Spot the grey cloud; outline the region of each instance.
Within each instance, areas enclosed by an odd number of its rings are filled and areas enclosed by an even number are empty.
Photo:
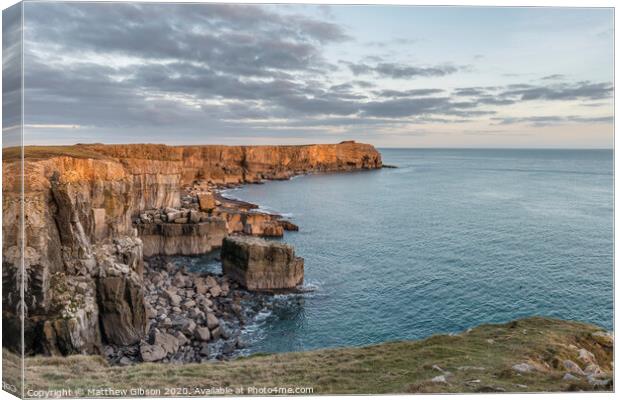
[[[491,119],[498,125],[525,124],[535,126],[543,126],[572,123],[585,123],[604,124],[613,123],[613,116],[595,117],[586,117],[573,115],[571,116],[545,116],[523,117],[515,117],[493,118]]]
[[[376,95],[380,97],[396,97],[394,98],[403,97],[416,97],[432,95],[441,93],[444,91],[441,89],[434,89],[414,89],[401,91],[397,90],[381,90],[372,92]]]
[[[438,77],[453,74],[464,68],[451,65],[423,66],[412,66],[403,64],[382,62],[374,65],[363,63],[355,63],[343,61],[354,75],[374,74],[395,79],[400,79],[418,77]]]
[[[541,80],[557,80],[564,79],[565,77],[565,75],[561,74],[550,74],[552,75],[548,75],[541,78]]]
[[[434,78],[456,73],[467,68],[452,65],[418,66],[387,62],[379,57],[356,63],[340,62],[361,77],[348,81],[331,81],[338,75],[329,75],[334,66],[324,59],[324,45],[349,39],[346,31],[334,24],[305,16],[275,13],[271,7],[213,4],[194,4],[190,5],[122,3],[111,6],[103,3],[27,3],[26,52],[26,122],[30,124],[71,124],[94,127],[100,132],[185,132],[203,139],[210,133],[238,135],[242,132],[266,132],[270,129],[315,128],[334,126],[378,127],[431,122],[457,123],[496,113],[495,108],[533,99],[552,101],[571,99],[593,100],[610,93],[611,85],[584,82],[559,85],[535,85],[528,83],[499,87],[458,88],[452,91],[430,88],[383,89],[381,78]],[[123,56],[131,57],[127,64],[106,62]]]
[[[581,99],[596,100],[610,97],[613,92],[613,85],[606,83],[579,82],[575,84],[565,84],[546,86],[520,85],[516,88],[514,84],[510,89],[499,94],[504,98],[511,97],[521,100],[574,100]]]

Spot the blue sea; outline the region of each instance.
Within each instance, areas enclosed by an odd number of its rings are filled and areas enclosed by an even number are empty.
[[[309,175],[226,191],[226,195],[259,204],[266,210],[283,214],[300,226],[300,231],[287,233],[283,240],[295,246],[297,254],[305,258],[305,283],[315,291],[301,295],[280,296],[243,332],[250,352],[279,352],[371,344],[394,340],[423,338],[433,334],[459,332],[482,323],[504,322],[517,318],[538,315],[590,322],[612,330],[613,320],[613,152],[609,150],[479,150],[382,149],[383,163],[399,166],[395,169]]]

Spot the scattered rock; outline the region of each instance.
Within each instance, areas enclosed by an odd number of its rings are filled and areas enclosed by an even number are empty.
[[[570,360],[564,360],[563,365],[566,370],[572,374],[581,376],[585,375],[584,371],[574,362]]]
[[[596,364],[596,360],[595,356],[591,352],[583,348],[578,350],[579,353],[578,358],[586,364]]]
[[[566,381],[575,381],[580,379],[570,373],[565,373],[562,379]]]
[[[521,364],[516,364],[512,366],[512,369],[520,373],[530,373],[535,371],[536,370],[534,366],[533,366],[528,363],[519,363]]]
[[[614,339],[612,333],[603,331],[597,331],[599,332],[595,332],[591,335],[594,340],[599,344],[605,347],[609,347],[612,348],[614,343]]]

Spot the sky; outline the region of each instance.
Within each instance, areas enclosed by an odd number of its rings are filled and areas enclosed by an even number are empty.
[[[24,4],[24,144],[120,143],[217,144],[279,144],[332,143],[351,139],[384,147],[474,147],[609,148],[613,146],[613,13],[611,9],[442,7],[96,3],[28,3]],[[12,128],[5,117],[4,130]]]

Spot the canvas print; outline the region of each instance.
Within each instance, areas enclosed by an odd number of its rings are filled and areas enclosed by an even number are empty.
[[[285,395],[556,392],[613,392],[613,198],[614,66],[612,8],[183,3],[24,1],[3,10],[2,309],[2,390],[22,398],[167,397],[222,395]]]

